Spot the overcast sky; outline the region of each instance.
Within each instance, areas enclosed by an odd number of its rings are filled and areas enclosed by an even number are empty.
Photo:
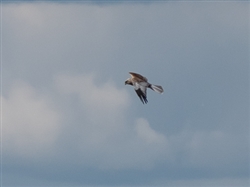
[[[249,2],[138,2],[102,3],[60,2],[56,1],[22,2],[2,3],[2,93],[1,98],[2,110],[2,186],[142,186],[210,186],[214,187],[225,186],[249,186],[249,65],[249,15]],[[166,91],[161,95],[148,89],[148,104],[142,104],[132,87],[123,85],[129,76],[128,71],[137,72],[147,77],[150,83],[161,85]]]

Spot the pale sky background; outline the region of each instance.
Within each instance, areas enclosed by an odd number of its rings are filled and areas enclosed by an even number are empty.
[[[1,98],[2,110],[1,138],[2,143],[2,186],[38,186],[42,187],[61,186],[69,187],[76,186],[183,186],[215,187],[224,186],[246,187],[250,185],[249,180],[249,61],[250,11],[248,2],[136,2],[121,1],[116,3],[94,1],[84,2],[41,1],[37,2],[23,1],[4,1],[2,5],[2,90]],[[143,105],[131,86],[125,86],[124,82],[129,76],[128,71],[138,72],[147,77],[150,83],[162,85],[165,91],[162,96],[148,89],[148,105]]]

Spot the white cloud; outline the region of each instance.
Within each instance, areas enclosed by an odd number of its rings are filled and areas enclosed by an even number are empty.
[[[55,78],[55,83],[62,94],[69,94],[69,97],[75,97],[80,101],[83,118],[81,125],[81,127],[77,130],[81,132],[77,142],[75,143],[80,151],[81,164],[104,169],[144,168],[149,168],[153,167],[155,163],[160,162],[167,156],[168,146],[167,140],[163,134],[158,133],[152,129],[146,119],[140,118],[135,120],[134,124],[129,124],[131,120],[127,119],[126,118],[130,101],[126,91],[117,89],[114,84],[110,81],[98,86],[95,82],[93,75],[85,75],[78,76],[60,75]]]
[[[74,111],[73,113],[68,113],[63,109],[55,108],[55,102],[50,98],[40,94],[30,85],[24,82],[17,81],[12,86],[6,97],[2,97],[3,111],[3,122],[4,146],[5,154],[17,157],[29,158],[36,160],[45,157],[55,158],[62,154],[60,147],[67,149],[64,152],[68,152],[66,144],[71,144],[71,150],[76,155],[74,160],[69,161],[79,165],[102,169],[151,168],[157,163],[165,160],[168,154],[168,141],[164,135],[153,130],[147,120],[143,118],[133,119],[127,119],[129,111],[130,99],[128,93],[123,89],[118,89],[111,80],[99,85],[95,82],[95,75],[85,75],[73,76],[61,74],[55,78],[55,85],[58,91],[59,97],[63,96],[64,100],[60,100],[61,102],[65,101],[68,109]],[[66,100],[76,98],[80,106],[80,111],[76,111],[76,106],[70,104]],[[65,134],[69,134],[74,137],[71,142],[62,138]],[[80,125],[67,121],[67,118],[76,120]],[[72,130],[68,131],[64,129],[65,125]],[[65,120],[69,124],[63,124]],[[73,115],[78,113],[82,116]],[[62,158],[67,159],[67,157]]]
[[[182,155],[182,164],[198,168],[209,167],[209,168],[226,167],[232,163],[236,163],[236,159],[240,157],[235,153],[236,147],[238,152],[243,152],[244,146],[239,143],[246,141],[245,137],[241,137],[221,131],[190,131],[184,130],[179,133],[167,136],[154,130],[147,120],[143,118],[128,119],[129,113],[130,99],[128,93],[123,89],[118,89],[112,80],[100,84],[96,83],[94,74],[86,75],[69,75],[61,74],[55,77],[56,94],[59,98],[60,102],[65,102],[66,110],[62,108],[54,108],[55,104],[52,100],[40,94],[32,87],[28,84],[23,82],[16,82],[8,93],[6,97],[2,97],[3,103],[3,119],[4,147],[9,153],[13,153],[25,157],[34,157],[41,156],[48,152],[58,155],[63,153],[59,151],[60,146],[66,148],[65,152],[68,152],[65,141],[71,145],[71,150],[76,155],[75,160],[71,161],[81,165],[102,169],[117,169],[136,168],[145,169],[154,167],[157,163],[179,162],[177,155]],[[246,156],[242,155],[240,164],[245,164]],[[70,141],[64,139],[65,133],[72,137]],[[72,99],[77,102],[71,103]],[[74,112],[67,113],[69,110]],[[74,122],[70,121],[74,118]],[[51,150],[57,150],[57,152]]]
[[[138,118],[136,122],[136,131],[139,138],[149,143],[166,143],[167,141],[164,135],[159,133],[158,133],[151,128],[149,124],[145,119],[141,118]]]
[[[95,107],[95,110],[101,109],[97,107],[99,107],[104,106],[102,107],[107,107],[110,109],[115,109],[121,107],[127,107],[129,103],[128,93],[123,90],[119,90],[115,87],[114,82],[110,81],[101,85],[98,86],[94,81],[94,76],[93,74],[91,75],[81,76],[76,76],[62,75],[57,77],[56,79],[56,83],[59,89],[61,89],[64,93],[71,94],[69,93],[74,93],[78,95],[81,102],[91,107]]]
[[[47,98],[40,95],[28,84],[23,82],[16,82],[12,87],[7,97],[2,97],[3,117],[3,149],[9,153],[25,157],[30,157],[44,155],[49,153],[53,153],[53,147],[58,135],[59,131],[60,114],[54,110],[51,104]]]

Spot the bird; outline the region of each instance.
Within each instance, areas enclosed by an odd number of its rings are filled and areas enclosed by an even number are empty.
[[[162,94],[164,91],[162,87],[162,86],[152,84],[148,82],[147,78],[137,73],[131,72],[129,72],[130,76],[132,76],[125,81],[125,85],[130,85],[134,87],[135,91],[142,102],[143,104],[147,104],[148,100],[147,99],[147,88],[149,88],[158,93]]]

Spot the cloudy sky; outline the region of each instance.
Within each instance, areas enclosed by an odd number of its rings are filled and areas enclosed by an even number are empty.
[[[1,134],[2,186],[9,186],[155,186],[249,186],[249,179],[249,64],[249,2],[133,2],[123,1],[119,3],[88,1],[90,2],[41,1],[37,2],[23,1],[2,2],[2,88],[1,97],[2,113]],[[148,78],[151,83],[162,85],[165,91],[163,95],[148,91],[148,105],[143,105],[131,86],[125,86],[124,82],[129,76],[128,71],[141,73]]]

